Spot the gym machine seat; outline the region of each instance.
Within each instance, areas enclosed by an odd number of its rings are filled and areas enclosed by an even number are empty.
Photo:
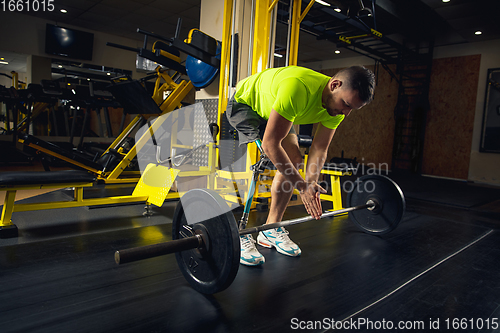
[[[44,189],[54,189],[68,187],[75,187],[75,198],[74,203],[83,200],[83,186],[92,186],[96,180],[96,176],[86,171],[76,170],[62,170],[64,171],[46,172],[6,172],[0,173],[0,189],[7,192],[5,198],[0,223],[0,238],[4,238],[17,237],[18,233],[17,226],[11,222],[12,212],[17,211],[54,208],[63,208],[65,203],[69,207],[73,202],[64,203],[57,207],[54,203],[20,204],[14,205],[17,190]]]
[[[104,172],[107,170],[113,169],[118,163],[120,159],[120,155],[111,150],[109,151],[112,153],[107,153],[96,160],[91,159],[90,156],[82,152],[75,150],[70,150],[64,149],[50,142],[48,142],[23,132],[24,133],[19,133],[19,141],[26,145],[46,153],[49,151],[53,153],[52,155],[64,160],[69,160],[74,161],[74,164],[90,171],[100,171]]]
[[[0,173],[0,188],[28,185],[33,185],[37,184],[44,185],[48,184],[77,183],[87,183],[95,181],[96,177],[87,171],[75,170],[64,170],[62,171],[55,171],[51,172],[41,171],[32,171],[24,172],[26,171],[4,172]]]
[[[189,77],[194,86],[199,89],[204,88],[211,84],[219,72],[219,68],[211,65],[189,54],[186,60],[186,70]],[[197,29],[192,29],[189,34],[187,40],[186,38],[185,43],[199,50],[207,53],[219,60],[221,55],[221,42]]]
[[[137,80],[133,80],[127,76],[126,77],[116,78],[110,82],[113,83],[107,87],[107,90],[111,92],[115,98],[123,107],[125,113],[133,114],[160,115],[162,111],[152,98],[145,88]]]

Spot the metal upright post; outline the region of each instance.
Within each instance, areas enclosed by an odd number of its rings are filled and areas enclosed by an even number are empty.
[[[312,6],[315,2],[315,0],[311,0],[305,10],[301,14],[301,10],[302,0],[293,0],[291,26],[291,33],[289,53],[289,65],[297,65],[298,61],[298,52],[299,40],[300,24]]]
[[[290,62],[290,57],[291,37],[291,28],[293,9],[292,11],[293,7],[294,0],[290,0],[289,7],[289,17],[288,21],[287,38],[287,44],[286,55],[285,66],[289,66]]]
[[[234,4],[234,0],[225,0],[223,15],[223,28],[221,48],[221,59],[219,72],[220,72],[218,107],[218,118],[219,116],[218,124],[222,124],[222,120],[221,118],[226,109],[229,96],[229,82],[230,68],[229,70],[230,62],[230,51],[231,37],[232,15]],[[219,152],[217,151],[216,161],[219,161]],[[218,143],[220,140],[220,132],[217,138]]]

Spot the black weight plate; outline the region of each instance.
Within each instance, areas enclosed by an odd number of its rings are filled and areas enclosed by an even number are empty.
[[[236,221],[226,202],[215,191],[204,189],[193,189],[183,195],[176,208],[173,220],[172,238],[176,239],[193,236],[194,233],[200,233],[208,243],[205,249],[195,249],[176,253],[176,258],[180,269],[186,279],[195,290],[205,294],[214,294],[227,288],[233,281],[238,271],[240,255],[240,244],[238,228]]]
[[[401,220],[405,210],[405,199],[402,190],[394,181],[387,177],[379,175],[367,175],[359,178],[355,183],[352,190],[347,197],[347,206],[352,207],[366,204],[369,199],[374,200],[378,205],[374,210],[365,209],[356,210],[349,213],[350,219],[365,232],[372,234],[385,234],[393,230],[397,227]]]

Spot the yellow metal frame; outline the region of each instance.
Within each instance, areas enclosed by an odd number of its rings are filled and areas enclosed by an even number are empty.
[[[171,92],[166,101],[161,104],[162,115],[168,113],[181,106],[181,102],[193,87],[192,83],[183,80],[178,85],[172,82],[168,84],[175,84],[175,88]],[[105,180],[116,180],[118,177],[132,161],[135,156],[148,140],[149,136],[143,135],[140,140],[135,142],[135,144],[122,159],[118,165],[107,176]],[[155,122],[156,125],[152,125],[152,130],[155,131],[159,128],[166,117],[158,117]]]
[[[221,56],[219,74],[219,87],[218,110],[218,121],[219,127],[222,122],[221,117],[226,110],[229,97],[230,55],[230,46],[232,21],[233,1],[231,0],[225,0],[223,15],[223,29],[221,47]],[[221,134],[219,130],[217,137],[217,141],[220,141]],[[216,156],[216,160],[220,159],[217,151]]]
[[[271,13],[278,1],[262,0],[255,0],[255,13],[253,43],[252,66],[252,74],[260,72],[267,68],[268,68],[269,58],[269,45],[271,29]]]
[[[169,52],[165,51],[160,48],[160,49],[157,50],[160,52],[160,55],[175,61],[178,63],[182,62],[181,61],[180,57],[173,54]],[[156,53],[157,49],[156,48],[156,43],[159,41],[157,41],[153,43],[152,48],[152,52],[155,53]]]
[[[131,195],[84,199],[83,196],[84,188],[94,187],[97,183],[76,183],[54,184],[35,184],[20,186],[0,186],[0,191],[6,191],[0,222],[0,228],[12,226],[12,213],[17,212],[54,209],[78,207],[106,205],[141,202],[147,203],[149,196],[137,196]],[[36,203],[15,203],[15,199],[17,191],[39,189],[60,189],[63,188],[74,188],[74,200],[59,201]],[[182,177],[201,176],[205,175],[209,176],[214,174],[214,167],[200,167],[200,171],[183,171],[178,174],[178,177]],[[179,199],[185,192],[169,192],[166,199]],[[214,145],[211,142],[210,149],[209,158],[213,158]],[[158,122],[154,123],[159,126]]]
[[[252,53],[251,74],[254,74],[268,68],[270,55],[269,48],[273,23],[272,16],[272,12],[278,2],[277,0],[255,0],[255,10]],[[219,89],[219,118],[226,109],[228,97],[227,90],[229,80],[228,75],[230,38],[231,34],[233,0],[225,0],[222,48],[221,71],[221,77]],[[244,198],[235,198],[229,194],[223,197],[230,202],[237,202],[243,205],[243,202],[249,194],[247,191],[253,175],[250,166],[256,164],[259,158],[259,152],[255,144],[252,143],[247,145],[246,160],[246,170],[249,171],[232,173],[224,171],[218,171],[218,184],[228,184],[228,180],[233,182],[234,186],[237,186],[241,193],[244,193]],[[298,45],[300,23],[314,3],[314,0],[311,0],[307,8],[301,14],[301,0],[296,0],[294,3],[291,27],[290,65],[297,65]],[[270,192],[260,192],[260,186],[270,187],[272,180],[259,180],[256,185],[255,192],[253,197],[252,208],[257,204],[259,198],[270,198]],[[234,183],[237,180],[245,180],[244,185]],[[266,176],[274,177],[275,170]]]
[[[330,177],[331,195],[327,194],[321,194],[319,199],[332,202],[332,210],[338,210],[343,209],[342,201],[340,177],[353,174],[351,172],[347,172],[334,170],[322,170],[321,173]]]
[[[11,217],[13,212],[16,211],[37,210],[35,209],[27,209],[19,208],[22,210],[18,210],[18,206],[21,207],[29,207],[33,204],[20,204],[14,205],[15,199],[16,194],[18,190],[48,189],[53,189],[69,187],[75,187],[75,186],[83,188],[84,187],[93,186],[93,183],[80,183],[74,184],[39,184],[20,186],[6,186],[0,187],[0,190],[6,191],[2,213],[0,221],[0,227],[7,227],[12,225]],[[75,189],[75,199],[79,198],[83,198],[83,194],[77,193]]]
[[[121,196],[92,199],[83,199],[83,188],[96,185],[92,183],[79,183],[77,184],[60,184],[21,186],[0,189],[7,191],[0,223],[0,227],[8,227],[12,225],[11,217],[13,212],[123,203],[138,202],[147,202],[149,196]],[[193,171],[181,171],[177,177],[202,176],[206,175],[208,188],[216,189],[228,201],[243,204],[243,200],[248,196],[248,188],[252,175],[249,166],[255,164],[258,159],[258,150],[255,144],[247,145],[247,171],[233,173],[217,169],[217,162],[219,160],[218,151],[214,143],[209,143],[209,165]],[[269,47],[271,27],[271,13],[278,0],[256,0],[256,8],[255,25],[252,65],[252,74],[266,69],[269,63]],[[152,97],[159,106],[163,115],[179,107],[181,102],[193,86],[190,82],[183,81],[178,84],[159,68],[157,68],[158,77],[155,83],[155,93]],[[230,46],[233,4],[233,0],[225,0],[223,34],[221,49],[221,59],[218,110],[219,110],[219,124],[223,113],[226,109],[229,96],[229,84]],[[75,187],[74,200],[31,204],[14,204],[16,191],[34,188],[63,188],[66,187]],[[114,170],[105,175],[99,170],[91,169],[52,152],[47,152],[41,147],[34,147],[37,149],[77,165],[96,174],[99,179],[111,184],[116,183],[136,182],[137,179],[120,179],[119,176],[123,174],[124,170],[151,136],[146,132],[134,145]],[[301,22],[315,1],[311,0],[306,9],[301,13],[301,0],[295,0],[292,16],[290,58],[290,65],[296,65],[297,61],[299,29]],[[322,170],[322,173],[331,176],[332,195],[321,195],[321,199],[331,201],[335,210],[342,208],[340,181],[340,176],[348,174],[340,171]],[[106,151],[112,148],[117,148],[119,142],[128,135],[145,115],[137,115]],[[252,209],[256,204],[258,198],[267,198],[271,196],[270,192],[259,193],[259,186],[271,187],[272,179],[258,181],[256,188]],[[234,189],[235,184],[242,179],[244,184],[236,184],[245,194],[243,199],[230,194]],[[150,126],[151,131],[156,131],[167,117],[158,117]],[[169,192],[167,198],[180,198],[184,192]],[[270,171],[260,176],[274,177],[276,171]],[[221,141],[219,132],[217,141]]]
[[[102,171],[89,167],[81,163],[69,158],[37,145],[32,143],[25,144],[32,148],[47,154],[53,156],[82,168],[96,174],[96,175],[100,176],[102,175]],[[20,144],[21,143],[25,143],[23,139],[19,139]]]
[[[87,199],[83,199],[83,191],[85,187],[91,187],[103,181],[108,185],[137,183],[141,172],[124,172],[125,169],[150,137],[148,131],[137,140],[134,146],[125,154],[118,150],[123,156],[122,160],[112,171],[104,173],[100,170],[95,169],[32,143],[28,145],[35,149],[66,161],[93,173],[97,176],[98,182],[94,183],[43,184],[35,184],[27,186],[0,187],[6,194],[0,223],[0,227],[8,227],[13,225],[11,220],[13,212],[64,208],[139,202],[147,202],[148,196],[136,196],[132,195]],[[167,73],[159,67],[156,68],[157,76],[154,93],[152,97],[159,106],[161,113],[150,127],[150,131],[156,131],[167,117],[160,117],[182,106],[181,102],[193,87],[192,82],[183,80],[179,83],[175,83]],[[27,204],[15,203],[15,197],[18,190],[41,189],[41,188],[52,189],[71,187],[75,189],[74,200]],[[215,146],[212,142],[209,146],[209,167],[201,167],[196,171],[187,171],[179,173],[178,177],[202,176],[207,175],[212,183],[214,183],[215,163]],[[130,134],[139,123],[149,115],[139,114],[134,118],[107,149],[103,154],[109,152],[110,149],[116,149],[121,141]],[[170,192],[166,198],[178,198],[183,195],[183,192]],[[119,176],[136,176],[125,178]]]
[[[12,85],[16,90],[19,89],[19,86],[18,73],[14,71],[11,72],[12,76]]]
[[[159,106],[162,115],[172,111],[181,106],[181,102],[193,87],[192,82],[183,80],[179,83],[175,83],[167,73],[158,66],[156,70],[157,76],[155,83],[155,89],[152,98]],[[125,173],[124,171],[136,155],[137,151],[141,148],[144,142],[136,143],[126,154],[118,151],[123,157],[116,167],[112,171],[103,172],[67,157],[63,156],[52,151],[31,143],[27,145],[46,154],[53,156],[91,172],[107,183],[137,182],[140,175],[138,172],[128,172],[126,177],[118,178]],[[133,129],[142,119],[146,119],[146,114],[140,114],[135,117],[110,145],[103,154],[108,153],[110,149],[116,149],[118,145]],[[22,144],[25,140],[19,139]],[[168,95],[166,99],[163,96]]]
[[[289,65],[297,65],[298,61],[298,52],[299,40],[300,24],[316,0],[311,0],[305,10],[301,13],[302,0],[294,0],[293,3],[291,25],[290,43],[289,58]]]
[[[255,11],[251,71],[251,75],[268,68],[269,62],[269,49],[272,19],[271,13],[278,1],[274,0],[255,0]],[[256,144],[247,144],[246,165],[246,172],[230,172],[221,170],[217,171],[217,186],[228,187],[237,187],[240,193],[244,193],[244,198],[237,198],[228,194],[222,196],[228,201],[243,204],[248,195],[248,188],[253,175],[249,167],[258,162],[259,154]],[[228,70],[229,62],[229,51],[232,21],[233,0],[226,0],[224,10],[224,20],[222,45],[221,76],[219,90],[219,120],[226,109],[228,97],[227,88],[229,84]],[[297,65],[300,25],[303,20],[315,2],[315,0],[310,0],[306,8],[302,12],[302,0],[294,0],[292,10],[289,58],[289,65]],[[322,200],[332,201],[333,209],[342,209],[342,204],[340,182],[340,177],[349,173],[322,169],[322,173],[330,176],[332,187],[332,195],[321,195]],[[259,192],[259,188],[263,185],[267,187],[271,185],[272,180],[259,180],[256,185],[252,205],[253,209],[257,203],[258,198],[270,198],[270,192]],[[273,177],[276,171],[272,171],[264,176]],[[236,184],[237,180],[244,180],[244,184]],[[377,35],[377,31],[372,31],[373,35]],[[300,170],[303,176],[305,170]]]
[[[0,223],[0,227],[8,227],[13,225],[11,219],[14,212],[64,208],[137,202],[148,202],[148,196],[137,196],[131,195],[89,199],[83,199],[83,191],[85,187],[92,187],[98,183],[90,183],[48,184],[35,184],[28,186],[0,187],[6,194]],[[99,181],[109,184],[117,184],[136,183],[139,178],[119,178],[119,176],[125,174],[124,170],[150,138],[150,131],[155,132],[168,117],[160,117],[182,106],[181,102],[193,87],[192,82],[183,80],[179,83],[175,83],[172,78],[160,67],[156,67],[157,76],[154,93],[152,97],[162,112],[153,122],[150,126],[150,130],[145,132],[136,142],[134,146],[123,157],[120,163],[111,172],[107,173],[89,167],[66,157],[33,144],[28,144],[33,148],[71,163],[95,174]],[[56,189],[70,187],[75,189],[74,199],[66,201],[47,202],[31,204],[15,203],[16,192],[20,190],[39,189],[43,188],[50,189]],[[216,173],[217,150],[214,143],[209,143],[208,165],[192,171],[181,171],[177,177],[207,176],[208,187],[215,187]],[[126,127],[103,154],[109,152],[110,149],[116,149],[121,141],[128,136],[145,116],[144,114],[138,114]],[[180,198],[185,192],[169,192],[166,198]],[[175,133],[171,136],[172,146],[178,146]],[[228,77],[229,73],[227,60],[226,63],[223,76]],[[229,57],[229,51],[226,43],[225,60]],[[221,189],[221,193],[228,192]],[[173,126],[174,133],[176,125]],[[133,172],[129,174],[140,174]],[[226,105],[221,106],[225,109]]]
[[[44,111],[48,108],[49,104],[43,102],[33,103],[30,118],[32,122],[37,117]],[[18,122],[17,120],[18,126],[18,131],[25,131],[27,128],[27,113],[26,115],[19,110],[18,115]],[[24,116],[24,118],[20,119],[20,118]],[[50,129],[49,132],[50,134]]]
[[[273,22],[272,17],[272,12],[279,1],[273,0],[255,0],[255,13],[253,39],[251,75],[263,71],[269,67],[270,46],[272,26]],[[251,194],[247,192],[253,176],[250,166],[255,164],[258,161],[260,154],[255,143],[247,144],[247,162],[246,160],[247,171],[244,177],[246,181],[244,201]],[[270,192],[260,192],[260,187],[265,184],[259,179],[256,184],[251,209],[255,208],[259,198],[266,198],[270,197]]]
[[[348,44],[352,44],[351,40],[356,39],[373,36],[375,38],[380,38],[382,37],[382,33],[376,30],[372,29],[371,28],[371,32],[368,34],[364,34],[360,35],[352,36],[347,37],[342,35],[339,36],[339,40],[340,40]]]

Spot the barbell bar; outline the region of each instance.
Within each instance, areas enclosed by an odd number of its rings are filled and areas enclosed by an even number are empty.
[[[316,219],[310,216],[307,216],[299,218],[268,224],[266,224],[250,228],[239,230],[239,236],[254,233],[261,231],[298,224],[310,221]],[[347,213],[357,210],[375,208],[377,204],[372,200],[368,200],[365,204],[356,206],[333,211],[329,211],[325,212],[321,215],[319,219],[330,217]]]
[[[117,265],[168,254],[175,253],[179,267],[184,276],[194,289],[202,293],[209,294],[217,293],[229,287],[236,276],[239,267],[240,249],[240,236],[265,230],[307,222],[315,219],[310,216],[238,230],[237,224],[224,199],[213,190],[201,189],[193,189],[184,194],[178,204],[174,213],[172,231],[172,241],[117,251],[114,253]],[[397,184],[387,177],[378,175],[361,176],[355,183],[347,198],[348,208],[322,213],[321,219],[347,213],[352,221],[365,232],[372,234],[385,234],[395,229],[399,223],[405,210],[405,201],[403,193]]]
[[[122,250],[115,252],[115,262],[118,264],[123,264],[131,262],[155,257],[192,249],[203,248],[208,243],[205,235],[205,241],[202,232],[192,236],[161,243]],[[240,236],[266,230],[298,224],[310,221],[316,219],[310,216],[303,217],[270,224],[266,224],[254,227],[243,229],[238,231]],[[333,211],[324,212],[319,219],[343,214],[357,210],[376,207],[376,203],[370,200],[366,204]]]

